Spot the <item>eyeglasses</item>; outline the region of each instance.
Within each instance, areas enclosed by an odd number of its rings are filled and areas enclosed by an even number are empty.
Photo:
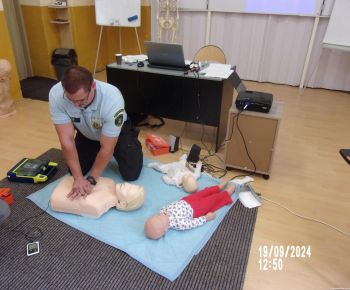
[[[92,89],[90,89],[85,97],[81,99],[73,100],[69,98],[64,94],[66,93],[63,93],[63,98],[67,100],[75,105],[79,107],[84,106],[87,101],[89,97],[91,90]]]

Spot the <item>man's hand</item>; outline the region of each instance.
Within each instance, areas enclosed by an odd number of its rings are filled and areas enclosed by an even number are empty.
[[[214,212],[210,212],[205,215],[207,221],[208,221],[212,220],[216,218],[216,213]]]
[[[73,199],[80,198],[81,197],[86,198],[86,196],[92,192],[93,187],[90,182],[83,177],[82,178],[76,179],[74,181],[73,186],[71,192],[66,196],[69,198],[73,200]]]

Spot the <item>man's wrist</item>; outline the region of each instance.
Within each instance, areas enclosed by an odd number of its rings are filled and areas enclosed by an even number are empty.
[[[92,176],[90,175],[86,177],[86,180],[90,182],[91,185],[96,185],[97,183],[96,179]]]

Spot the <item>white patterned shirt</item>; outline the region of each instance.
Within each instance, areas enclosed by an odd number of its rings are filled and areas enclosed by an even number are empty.
[[[197,218],[193,218],[193,210],[191,206],[187,202],[183,200],[178,200],[180,201],[175,201],[164,207],[159,212],[165,214],[169,217],[169,227],[178,230],[185,230],[197,227],[203,225],[206,221],[206,217],[202,216]]]

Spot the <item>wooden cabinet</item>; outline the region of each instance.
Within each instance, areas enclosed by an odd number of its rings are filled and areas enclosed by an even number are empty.
[[[228,119],[228,125],[226,137],[225,162],[227,168],[234,168],[257,173],[263,174],[264,178],[269,178],[270,172],[277,136],[280,121],[283,109],[283,103],[279,102],[274,102],[269,113],[262,113],[250,111],[245,111],[238,114],[238,110],[235,108],[230,108]]]

